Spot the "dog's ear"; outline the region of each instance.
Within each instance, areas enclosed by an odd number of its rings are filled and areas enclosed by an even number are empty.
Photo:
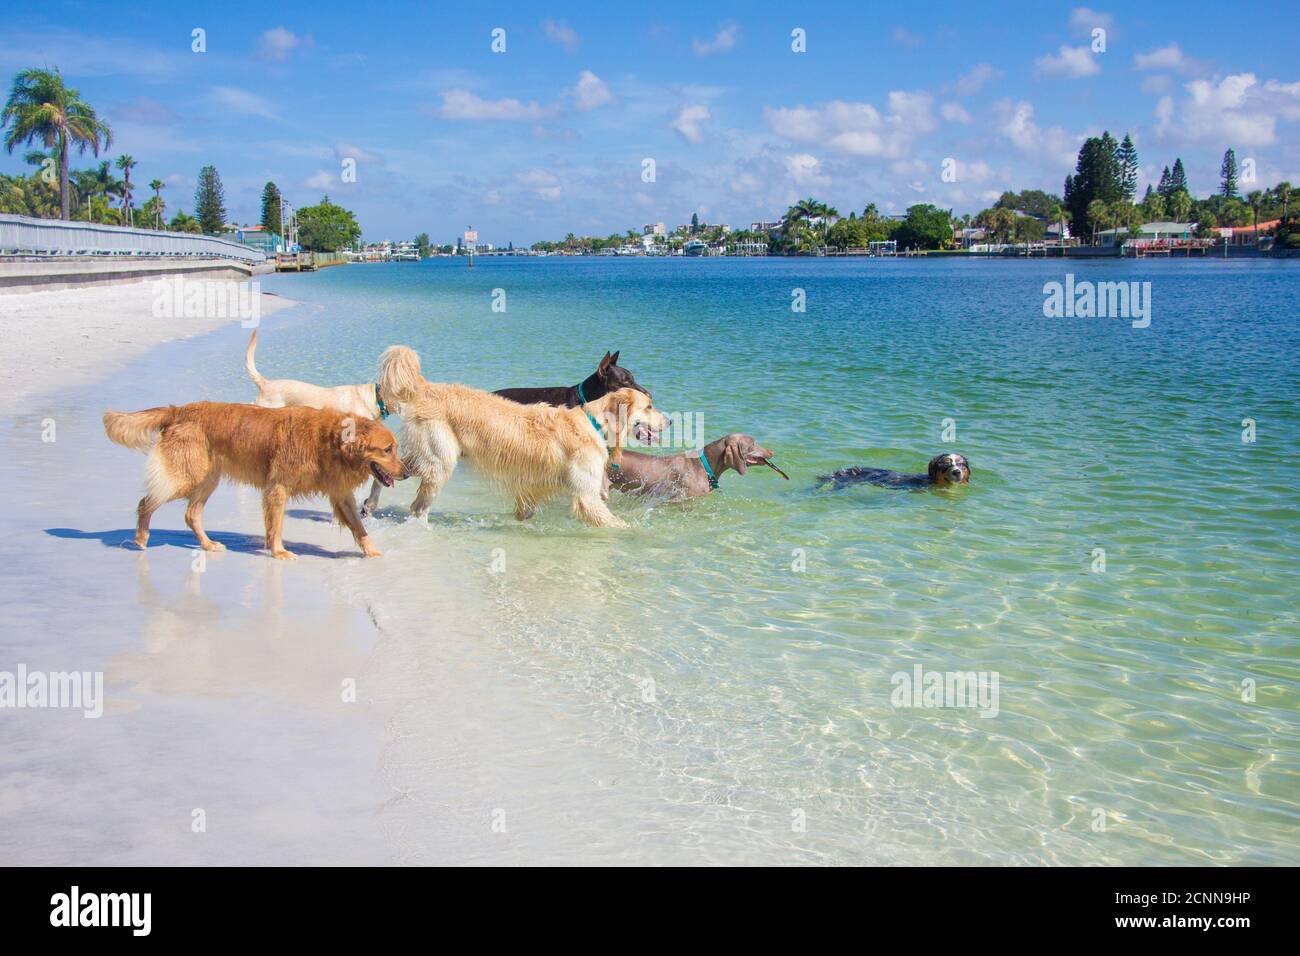
[[[612,355],[610,359],[610,365],[617,365],[619,359],[620,351],[615,351]]]
[[[342,419],[339,426],[339,446],[343,460],[351,466],[363,466],[366,462],[365,447],[370,424],[368,420],[347,416]]]
[[[623,448],[631,414],[632,399],[630,390],[621,389],[613,394],[612,399],[607,406],[606,417],[606,432],[610,461],[617,465],[621,465]]]
[[[936,482],[938,478],[946,456],[942,454],[936,456],[930,460],[927,470],[927,474],[931,482]]]
[[[735,435],[729,435],[725,441],[722,462],[725,467],[730,467],[743,476],[747,471],[747,464],[745,460],[745,449],[740,438]]]
[[[609,366],[615,362],[608,350],[598,364],[597,373],[603,375],[605,374]]]

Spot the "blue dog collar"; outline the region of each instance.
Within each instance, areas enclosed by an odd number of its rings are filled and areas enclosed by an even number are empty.
[[[718,481],[708,461],[703,449],[701,449],[699,459],[705,470],[708,476],[709,486],[711,490],[716,490],[720,487]]]
[[[581,406],[586,416],[593,427],[604,441],[605,433],[602,427],[588,409],[582,392],[581,383],[577,387],[579,397],[582,402]],[[609,466],[615,470],[619,470],[621,466],[616,462],[610,461]]]
[[[375,397],[381,420],[387,419],[390,413],[387,409],[384,402],[381,397],[379,387],[377,383],[375,383]]]

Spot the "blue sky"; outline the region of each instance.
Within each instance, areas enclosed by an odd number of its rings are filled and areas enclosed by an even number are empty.
[[[775,217],[797,196],[814,195],[846,213],[871,201],[889,212],[922,200],[974,213],[1007,187],[1059,190],[1085,135],[1131,132],[1140,152],[1144,184],[1181,155],[1196,195],[1213,191],[1225,147],[1254,162],[1259,185],[1300,180],[1300,63],[1294,43],[1295,6],[1281,3],[1151,2],[1090,8],[1061,4],[880,4],[631,3],[559,4],[330,3],[217,6],[186,13],[178,3],[13,4],[0,40],[0,71],[55,64],[116,130],[112,153],[134,155],[136,180],[164,179],[169,210],[191,209],[196,172],[207,162],[218,166],[233,220],[256,220],[261,186],[271,179],[299,206],[326,194],[357,212],[367,239],[407,238],[422,230],[445,242],[472,223],[484,241],[522,244],[571,232],[606,234],[656,221],[686,223],[692,214],[737,226]],[[206,53],[191,51],[194,28],[206,31]],[[17,154],[0,158],[4,172],[25,168]],[[792,51],[794,29],[806,31],[806,53]],[[505,30],[505,53],[490,49],[495,28]],[[356,182],[342,181],[345,159],[356,161]],[[655,182],[642,182],[644,159],[655,161]],[[955,159],[956,182],[943,179],[944,159]],[[1105,52],[1093,52],[1095,29],[1104,30]]]

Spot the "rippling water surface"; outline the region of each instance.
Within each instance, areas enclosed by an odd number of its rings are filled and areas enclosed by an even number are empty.
[[[631,532],[590,532],[555,504],[527,524],[514,523],[507,503],[469,473],[454,478],[425,531],[403,520],[412,482],[390,493],[379,521],[384,569],[349,564],[336,572],[340,586],[370,593],[378,622],[411,648],[443,639],[451,612],[426,597],[431,575],[456,584],[460,609],[524,693],[549,700],[587,750],[638,770],[618,846],[582,845],[582,808],[574,806],[575,854],[590,859],[995,863],[1300,863],[1296,579],[1300,264],[1276,262],[910,262],[798,260],[476,260],[350,267],[264,283],[309,305],[266,328],[258,358],[264,373],[333,382],[369,379],[379,350],[399,341],[419,350],[427,378],[490,387],[573,384],[614,348],[663,409],[701,415],[706,439],[743,430],[774,450],[790,482],[763,468],[724,476],[720,493],[688,505],[613,499]],[[1151,282],[1152,321],[1043,318],[1043,285],[1069,270],[1080,280]],[[853,463],[920,471],[932,454],[953,449],[973,462],[974,481],[956,492],[816,491],[815,476]],[[892,675],[969,670],[998,677],[997,715],[966,708],[894,707]],[[411,742],[392,759],[418,775],[420,735],[439,732],[411,716]],[[423,680],[417,663],[394,669],[393,680]],[[806,290],[807,312],[791,312],[793,289]],[[491,311],[493,289],[505,289],[506,312]],[[1257,442],[1242,443],[1245,418],[1256,421]]]

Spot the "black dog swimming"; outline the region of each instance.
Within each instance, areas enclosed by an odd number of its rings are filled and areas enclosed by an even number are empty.
[[[835,490],[852,484],[866,483],[890,488],[917,489],[969,483],[971,472],[969,465],[964,456],[956,454],[940,454],[930,460],[926,474],[908,474],[880,468],[854,467],[839,470],[829,475],[820,476],[819,481],[833,484]]]
[[[611,353],[607,351],[593,374],[575,386],[509,388],[497,390],[495,394],[521,404],[533,404],[542,403],[571,408],[593,401],[622,388],[631,388],[650,396],[649,392],[636,382],[631,372],[617,365],[620,352]]]

